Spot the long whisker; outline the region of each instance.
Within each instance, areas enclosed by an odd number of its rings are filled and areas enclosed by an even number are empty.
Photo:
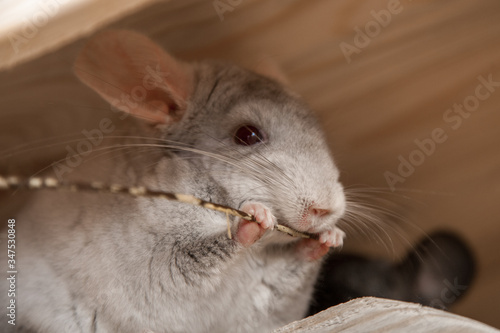
[[[224,150],[228,150],[238,155],[241,162],[245,160],[245,159],[249,159],[252,163],[247,163],[247,167],[250,167],[260,173],[265,170],[271,169],[272,177],[266,175],[268,181],[281,184],[283,186],[293,186],[293,182],[290,177],[285,174],[283,170],[276,165],[263,155],[256,150],[258,157],[244,155],[242,152],[233,147],[229,146],[220,140],[206,133],[203,134],[218,143],[219,147]],[[223,153],[219,150],[216,150],[220,153]],[[283,178],[284,182],[280,180]],[[264,142],[261,144],[265,144]]]
[[[404,234],[399,224],[390,223],[387,221],[403,221],[405,226],[409,226],[420,234],[428,236],[423,230],[414,223],[409,222],[405,217],[400,214],[394,212],[382,205],[380,206],[370,202],[374,200],[384,201],[387,203],[395,203],[379,196],[374,198],[369,192],[380,194],[381,191],[377,190],[372,191],[372,188],[364,189],[357,189],[347,188],[346,193],[346,197],[347,207],[345,215],[339,223],[341,225],[362,225],[374,231],[382,232],[391,243],[391,246],[394,251],[394,245],[388,231],[396,234],[401,241],[414,250],[415,248]],[[420,254],[416,255],[422,260]],[[373,229],[375,226],[377,229]]]

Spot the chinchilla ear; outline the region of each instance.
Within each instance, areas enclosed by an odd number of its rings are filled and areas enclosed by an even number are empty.
[[[101,33],[90,39],[78,55],[74,65],[74,72],[81,81],[91,88],[112,105],[121,110],[155,125],[163,124],[168,125],[180,120],[185,112],[188,101],[193,91],[193,70],[191,66],[174,58],[149,38],[136,32],[121,30],[109,30]]]

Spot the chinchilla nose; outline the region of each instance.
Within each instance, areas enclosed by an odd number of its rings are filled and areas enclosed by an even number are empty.
[[[309,207],[308,212],[310,215],[318,217],[325,217],[331,214],[333,212],[329,209],[326,209],[314,204]]]

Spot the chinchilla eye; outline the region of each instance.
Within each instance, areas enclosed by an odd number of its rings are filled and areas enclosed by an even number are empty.
[[[250,125],[243,125],[237,129],[234,135],[234,140],[236,144],[248,146],[263,142],[264,138],[261,132],[257,127]]]

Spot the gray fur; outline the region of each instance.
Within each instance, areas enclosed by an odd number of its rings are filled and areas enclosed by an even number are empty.
[[[18,217],[19,307],[18,324],[38,332],[140,332],[147,329],[158,332],[265,332],[304,317],[321,262],[301,260],[296,253],[296,239],[268,231],[260,241],[248,248],[226,237],[226,215],[198,207],[153,198],[120,196],[107,193],[96,194],[40,191]],[[332,209],[333,213],[328,219],[314,220],[314,232],[331,230],[344,211],[345,199],[336,168],[317,122],[305,105],[276,82],[232,65],[209,62],[195,65],[196,85],[185,114],[181,120],[167,129],[152,129],[133,119],[126,129],[130,134],[176,141],[179,146],[192,147],[217,156],[160,147],[131,159],[129,153],[121,152],[112,159],[107,156],[90,160],[72,173],[70,181],[99,181],[143,186],[170,192],[191,194],[202,199],[238,208],[247,200],[266,203],[280,222],[301,230],[300,217],[308,203],[319,202]],[[266,133],[267,142],[254,146],[234,145],[232,135],[240,124],[252,124]],[[124,139],[120,144],[138,144],[137,139]],[[238,229],[238,219],[232,219],[233,233]],[[145,138],[141,143],[153,143]]]

